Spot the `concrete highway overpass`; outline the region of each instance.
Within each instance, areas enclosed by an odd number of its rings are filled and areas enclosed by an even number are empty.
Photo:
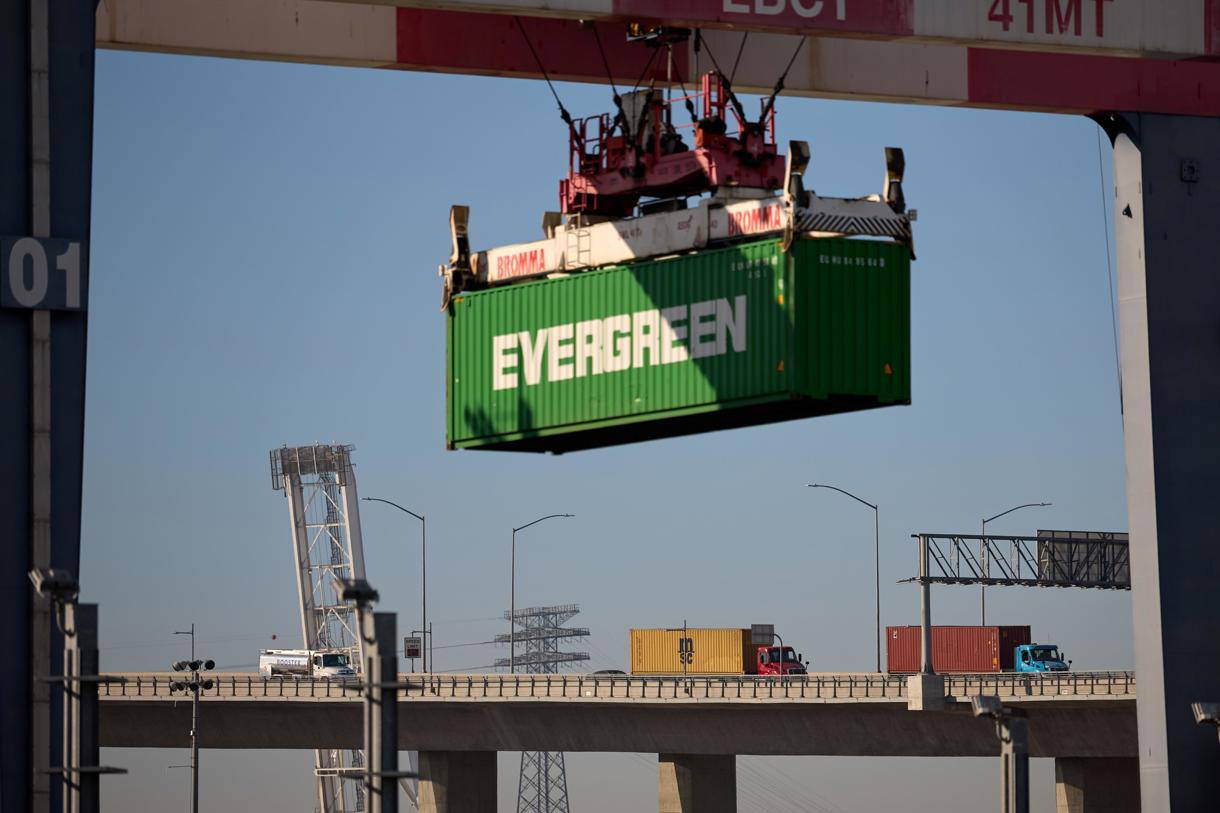
[[[1077,802],[1059,807],[1066,811],[1122,811],[1139,809],[1134,676],[1130,672],[947,676],[945,711],[910,711],[905,677],[873,674],[816,674],[800,679],[738,677],[681,679],[594,675],[400,675],[399,749],[420,751],[423,811],[494,811],[495,751],[654,752],[660,756],[660,810],[687,811],[691,798],[736,798],[722,786],[737,754],[764,755],[975,757],[996,756],[1000,750],[992,721],[972,717],[968,698],[982,694],[995,695],[1029,715],[1032,757],[1056,758],[1059,797]],[[360,748],[362,743],[362,696],[359,684],[328,681],[266,679],[252,674],[222,674],[203,696],[201,746],[207,748]],[[113,674],[101,687],[101,746],[185,748],[189,746],[190,704],[168,690],[173,673]],[[700,802],[697,810],[736,810]]]

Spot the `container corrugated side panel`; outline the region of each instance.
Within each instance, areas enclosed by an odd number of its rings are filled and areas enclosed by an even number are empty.
[[[886,669],[892,673],[916,673],[921,670],[920,627],[886,627]],[[915,630],[913,635],[910,630]]]
[[[1018,646],[1032,643],[1030,626],[1006,626],[999,629],[1001,661],[1002,669],[1006,671],[1011,671],[1016,669],[1015,650]]]
[[[794,297],[802,393],[816,399],[839,397],[872,397],[882,404],[911,402],[910,306],[910,255],[907,247],[883,241],[833,239],[796,241],[792,250],[795,261],[790,288]]]
[[[779,301],[783,286],[784,254],[778,242],[767,241],[664,260],[645,262],[455,296],[449,330],[449,435],[451,446],[517,439],[657,418],[693,411],[716,411],[760,400],[786,400],[791,386],[782,366],[792,342],[790,320]],[[723,354],[653,365],[650,351],[631,352],[632,368],[594,375],[592,362],[584,363],[585,375],[553,381],[545,347],[538,381],[526,382],[523,354],[517,351],[517,386],[498,390],[492,388],[492,344],[494,336],[523,333],[534,344],[541,329],[612,317],[724,299],[733,304],[743,294],[747,300],[745,351],[733,352],[731,341]],[[561,366],[561,373],[574,368],[569,361]]]
[[[933,666],[936,671],[951,672],[982,673],[999,672],[1001,668],[999,649],[999,633],[996,627],[947,626],[935,628],[933,634]]]
[[[686,675],[742,674],[745,670],[750,639],[749,629],[723,628],[688,628],[684,634],[691,639],[692,660],[685,670]],[[684,674],[679,655],[680,640],[683,636],[682,629],[631,629],[630,634],[630,670],[632,674],[679,675]]]
[[[1030,627],[1026,626],[993,627],[967,626],[933,626],[932,631],[932,666],[936,673],[988,673],[1014,670],[1014,647],[1029,642]],[[887,627],[887,670],[898,673],[913,673],[921,670],[921,628],[917,626]]]

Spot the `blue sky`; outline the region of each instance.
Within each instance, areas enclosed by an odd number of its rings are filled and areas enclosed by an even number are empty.
[[[429,517],[429,598],[439,670],[480,668],[506,653],[491,646],[454,646],[490,640],[508,601],[509,530],[546,512],[578,515],[532,528],[519,540],[518,604],[580,603],[593,668],[623,668],[631,626],[740,626],[769,621],[821,671],[869,670],[873,663],[872,516],[844,496],[803,488],[810,481],[832,482],[881,505],[882,624],[918,623],[917,589],[894,582],[914,574],[914,531],[976,532],[980,519],[1023,502],[1050,501],[1054,507],[1017,512],[989,527],[996,533],[1059,529],[1126,530],[1122,427],[1110,312],[1102,189],[1109,189],[1109,144],[1100,153],[1095,126],[1083,118],[781,98],[779,137],[808,139],[814,152],[805,183],[822,194],[852,196],[881,191],[885,145],[907,149],[907,201],[920,212],[912,283],[913,405],[556,457],[443,450],[444,348],[437,265],[447,259],[449,204],[471,204],[472,241],[477,249],[536,237],[566,165],[566,134],[544,85],[534,82],[100,52],[97,65],[90,352],[82,574],[84,599],[100,602],[104,669],[161,669],[184,652],[172,630],[198,624],[201,652],[224,666],[251,666],[260,647],[299,640],[286,503],[270,484],[266,451],[283,443],[352,442],[361,493],[398,501]],[[875,810],[918,793],[927,811],[991,805],[999,768],[991,760],[931,763],[913,760],[741,760],[832,810]],[[1010,589],[989,591],[989,621],[1032,625],[1035,638],[1061,645],[1081,668],[1131,668],[1130,605],[1127,594]],[[312,805],[307,753],[206,754],[205,800],[278,813]],[[419,617],[418,529],[388,507],[371,505],[362,512],[369,577],[404,629]],[[646,755],[574,755],[569,768],[574,811],[655,810],[655,769]],[[188,792],[176,753],[120,751],[107,756],[133,773],[106,781],[106,810],[150,809],[153,800]],[[936,623],[977,623],[977,590],[947,587],[933,594]],[[559,85],[573,114],[597,113],[610,105],[606,88]],[[516,755],[501,756],[501,810],[514,810]],[[1048,763],[1035,771],[1037,809],[1053,810]],[[759,810],[754,775],[743,770],[741,810]],[[874,782],[879,762],[893,782]]]

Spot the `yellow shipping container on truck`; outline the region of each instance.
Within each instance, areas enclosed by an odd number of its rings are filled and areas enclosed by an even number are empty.
[[[755,659],[749,629],[725,628],[682,628],[676,629],[630,629],[630,665],[632,674],[663,675],[723,675],[745,674],[753,669]]]

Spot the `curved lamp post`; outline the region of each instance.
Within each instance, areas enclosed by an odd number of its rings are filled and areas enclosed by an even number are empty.
[[[1038,502],[1019,505],[988,518],[982,520],[982,535],[985,539],[981,540],[984,554],[986,550],[986,527],[987,523],[1021,509],[1033,507],[1049,507],[1053,503],[1045,502]],[[985,617],[985,590],[986,584],[980,585],[980,596],[981,626],[986,626]]]
[[[875,588],[876,622],[875,638],[876,648],[876,672],[881,673],[881,642],[879,556],[879,510],[878,505],[870,503],[851,493],[835,486],[824,484],[807,484],[811,488],[824,488],[838,492],[872,509],[875,515]]]
[[[510,673],[515,673],[515,540],[517,532],[549,519],[556,518],[570,518],[576,515],[566,514],[554,514],[541,517],[524,525],[512,529],[512,550],[510,574],[510,635],[509,639],[510,647]]]
[[[421,521],[422,563],[421,561],[422,625],[423,635],[428,635],[426,589],[426,522],[425,517],[389,500],[371,497],[363,497],[362,500],[379,502],[389,505]],[[426,644],[421,648],[422,662],[422,671],[428,674],[428,648]]]

